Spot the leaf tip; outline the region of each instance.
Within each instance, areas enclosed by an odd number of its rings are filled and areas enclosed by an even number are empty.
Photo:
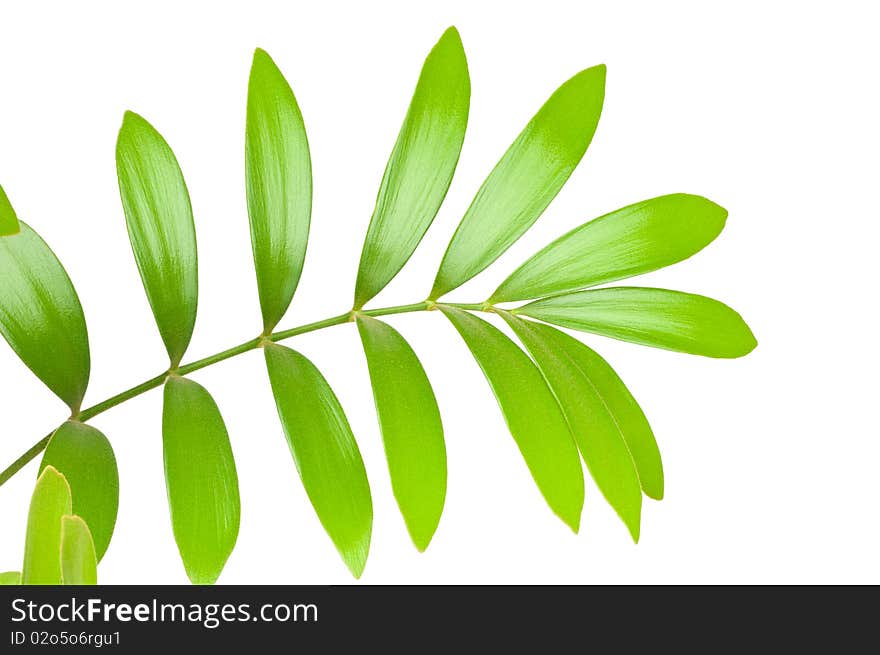
[[[370,524],[362,534],[356,539],[344,544],[333,539],[338,552],[349,571],[355,579],[360,579],[365,569],[369,555],[372,533],[372,508],[370,511]]]
[[[92,538],[91,533],[85,520],[80,516],[76,514],[64,514],[61,519],[62,525],[62,536],[68,530],[74,526],[85,529],[88,533],[90,538]]]
[[[5,236],[11,236],[17,234],[22,230],[16,214],[2,186],[0,186],[0,237]]]
[[[698,198],[707,206],[707,213],[711,214],[719,223],[720,227],[724,226],[729,215],[728,210],[724,207],[713,201],[707,198],[696,196]]]
[[[749,345],[744,355],[751,353],[752,351],[756,349],[758,345],[758,341],[755,336],[751,329],[746,326],[748,330],[750,337]]]
[[[123,115],[123,119],[118,134],[116,147],[118,159],[125,148],[130,147],[133,132],[147,128],[151,128],[150,124],[139,114],[131,110],[126,110]]]
[[[577,535],[579,533],[581,517],[580,511],[579,511],[569,517],[563,517],[564,522],[569,526],[573,533]]]
[[[576,536],[579,532],[584,501],[583,491],[581,491],[579,502],[569,507],[564,507],[558,504],[553,508],[555,513],[572,531]]]
[[[414,526],[407,525],[408,532],[413,543],[419,553],[424,553],[431,543],[437,527],[437,523],[434,523],[433,526],[420,530],[413,527]],[[437,520],[439,523],[439,516]]]
[[[38,477],[38,481],[45,478],[60,478],[66,480],[66,478],[53,465],[49,464],[44,467],[41,471]]]
[[[438,43],[450,42],[462,49],[463,46],[460,34],[456,26],[452,25],[447,28],[442,35]]]
[[[56,468],[50,464],[45,467],[38,476],[37,482],[34,491],[34,498],[38,493],[38,488],[45,485],[53,486],[54,485],[59,485],[66,497],[66,505],[68,512],[72,511],[72,491],[69,483],[66,477]]]
[[[602,88],[602,92],[604,93],[605,84],[607,76],[607,66],[603,63],[601,64],[595,65],[582,70],[574,75],[571,81],[579,81],[584,83],[599,82]]]
[[[665,491],[664,488],[664,480],[661,478],[653,483],[649,484],[642,482],[642,490],[644,494],[655,501],[659,501],[663,500]]]
[[[637,519],[633,524],[627,526],[631,537],[634,544],[638,544],[640,537],[640,524]]]
[[[733,332],[730,337],[729,341],[724,349],[719,351],[715,356],[726,359],[736,359],[746,356],[756,349],[758,345],[758,341],[750,327],[737,311],[721,303],[731,315],[731,328]]]
[[[144,120],[142,116],[131,110],[125,110],[124,115],[123,113],[122,129],[125,129],[130,126],[134,123],[143,122]]]
[[[706,220],[714,220],[718,225],[718,233],[724,226],[729,214],[728,210],[724,207],[704,196],[686,193],[677,193],[675,194],[670,194],[670,198],[677,198],[683,201],[690,203],[689,209],[696,215],[700,215]]]
[[[360,579],[364,572],[367,560],[367,552],[358,552],[354,553],[343,554],[343,559],[346,566],[355,579]]]
[[[252,69],[262,65],[269,64],[275,64],[272,58],[266,50],[260,47],[256,47],[253,54],[252,63]]]
[[[214,585],[219,576],[219,571],[215,573],[187,569],[186,572],[188,578],[193,585],[206,586]]]

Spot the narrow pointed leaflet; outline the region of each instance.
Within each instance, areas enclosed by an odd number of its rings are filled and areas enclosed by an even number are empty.
[[[641,466],[645,471],[646,488],[655,496],[662,496],[663,480],[659,453],[644,415],[624,385],[600,356],[583,344],[548,326],[527,322],[504,312],[504,317],[531,354],[557,398],[586,464],[598,488],[626,525],[635,541],[639,539],[642,492],[638,470],[633,453],[639,453]]]
[[[38,479],[31,500],[27,522],[24,557],[21,575],[21,583],[27,585],[57,585],[62,583],[61,562],[60,561],[62,517],[71,513],[71,492],[67,480],[53,467],[47,466]]]
[[[302,116],[293,92],[271,57],[263,50],[257,49],[254,54],[248,87],[245,158],[248,215],[259,296],[265,333],[270,333],[286,311],[298,285],[304,261],[310,226],[312,194],[312,178],[310,152]]]
[[[97,585],[97,565],[96,552],[91,533],[86,523],[80,516],[73,515],[62,517],[61,540],[61,548],[60,553],[61,561],[62,581],[63,585]]]
[[[569,428],[557,402],[538,369],[528,356],[512,341],[493,325],[464,311],[444,305],[438,305],[462,337],[485,375],[495,395],[509,429],[537,485],[551,509],[577,533],[584,499],[584,482],[577,449]]]
[[[358,309],[380,292],[408,261],[434,219],[447,193],[459,158],[468,119],[470,92],[470,81],[465,53],[457,30],[453,26],[445,32],[426,59],[414,94],[384,174],[362,252],[356,286],[354,308]]]
[[[70,485],[73,501],[73,512],[78,515],[88,524],[94,543],[97,559],[101,560],[109,545],[117,517],[119,488],[118,469],[113,449],[105,436],[92,426],[76,421],[67,421],[55,431],[44,453],[40,467],[41,471],[50,465],[64,475]]]
[[[174,535],[189,579],[196,584],[213,584],[219,576],[237,540],[240,517],[240,504],[237,473],[226,427],[216,404],[206,389],[192,380],[172,375],[165,383],[162,428],[164,463],[168,499]]]
[[[85,319],[79,299],[67,273],[48,245],[25,222],[20,222],[18,233],[0,237],[0,332],[23,362],[47,387],[67,404],[73,412],[78,411],[88,384],[90,369],[90,353]]]
[[[166,141],[143,117],[129,111],[125,115],[117,140],[116,157],[118,181],[130,241],[145,290],[173,368],[178,365],[191,339],[197,311],[198,285],[196,238],[189,195],[178,162]]]
[[[715,239],[724,227],[727,215],[726,210],[705,198],[686,194],[672,194],[640,202],[587,222],[562,236],[534,255],[509,276],[491,296],[490,302],[496,303],[535,298],[588,287],[649,272],[681,261],[698,252]]]
[[[426,549],[438,525],[445,501],[447,478],[447,462],[441,417],[431,385],[419,360],[407,342],[394,328],[376,319],[359,314],[357,322],[366,357],[394,494],[414,544],[421,552]]]
[[[758,345],[754,335],[738,313],[719,301],[699,295],[661,289],[630,287],[611,287],[556,296],[540,300],[518,309],[516,313],[528,316],[561,326],[649,346],[687,353],[719,358],[734,358],[746,355]]]
[[[429,299],[436,299],[466,282],[490,265],[533,225],[560,190],[584,155],[596,130],[604,101],[605,67],[601,65],[579,72],[557,89],[519,135],[482,185],[454,234],[441,263]]]
[[[304,487],[319,519],[354,577],[360,577],[366,564],[371,538],[373,511],[369,484],[361,455],[341,405],[327,382],[311,361],[296,351],[276,344],[267,344],[264,349],[268,372],[281,423],[292,455]]]

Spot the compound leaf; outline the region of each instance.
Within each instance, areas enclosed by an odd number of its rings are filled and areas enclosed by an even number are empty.
[[[240,517],[240,504],[237,473],[226,427],[216,404],[208,391],[195,381],[173,375],[165,383],[162,429],[164,462],[168,499],[174,535],[189,579],[196,584],[213,584],[219,576],[237,540]]]
[[[596,353],[585,345],[550,326],[528,322],[505,313],[504,317],[532,355],[558,400],[587,466],[599,489],[627,526],[634,540],[638,542],[643,486],[648,496],[660,499],[663,493],[663,474],[659,451],[649,425],[636,401],[610,366]]]
[[[370,489],[361,455],[341,405],[327,382],[313,363],[301,354],[284,346],[272,344],[264,348],[268,372],[281,423],[302,482],[319,519],[354,577],[360,577],[366,564],[371,536],[373,513]]]
[[[435,217],[447,193],[459,158],[468,118],[470,93],[470,81],[465,53],[457,30],[452,26],[443,35],[426,59],[415,92],[385,171],[362,252],[355,293],[355,309],[359,308],[380,292],[407,262]]]
[[[649,346],[717,358],[734,358],[746,355],[758,345],[754,335],[738,313],[719,301],[699,295],[661,289],[632,287],[613,287],[556,296],[540,300],[520,308],[515,312],[561,326]]]
[[[71,490],[63,475],[51,466],[47,466],[38,478],[31,500],[27,523],[24,558],[21,575],[21,583],[27,585],[59,585],[62,581],[61,562],[60,558],[62,517],[71,513]]]
[[[257,49],[254,54],[248,89],[245,149],[247,200],[251,237],[264,329],[269,334],[286,311],[297,287],[303,267],[310,226],[312,183],[310,152],[302,116],[293,92],[271,57],[263,49]]]
[[[357,322],[368,365],[393,491],[413,542],[421,552],[426,549],[438,525],[444,505],[447,480],[447,460],[441,417],[431,385],[419,360],[406,340],[387,323],[359,314]]]
[[[509,276],[490,297],[492,303],[529,299],[588,287],[649,272],[684,260],[702,249],[718,236],[725,224],[727,213],[725,209],[702,197],[684,194],[672,194],[640,202],[587,222],[562,236],[534,255]]]
[[[458,331],[484,373],[495,395],[508,426],[541,492],[553,511],[576,532],[578,528],[584,499],[583,476],[576,446],[568,426],[557,402],[538,369],[528,356],[512,341],[493,325],[464,311],[440,304],[439,307]]]
[[[97,563],[95,547],[91,533],[86,523],[80,516],[73,515],[62,517],[61,538],[61,549],[60,553],[61,561],[62,583],[66,585],[97,585]]]
[[[540,216],[565,183],[583,156],[591,141],[599,120],[604,99],[605,67],[601,65],[581,71],[557,89],[519,135],[482,185],[452,238],[439,268],[430,297],[435,299],[456,288],[486,268],[511,246]]]
[[[90,527],[90,534],[94,541],[96,556],[99,562],[109,546],[117,517],[119,488],[118,469],[113,449],[106,437],[92,426],[76,421],[68,421],[61,425],[54,433],[44,453],[40,467],[41,471],[50,465],[64,475],[71,487],[73,512],[80,516]]]
[[[25,222],[19,222],[19,233],[0,237],[0,332],[25,364],[52,391],[75,411],[79,409],[88,384],[90,369],[90,356],[87,329],[81,304],[69,277],[61,264],[49,247]]]
[[[197,251],[195,231],[189,195],[178,162],[166,141],[144,118],[128,110],[125,115],[118,137],[116,151],[117,174],[130,242],[149,302],[173,367],[178,365],[190,341],[195,323],[198,293]]]

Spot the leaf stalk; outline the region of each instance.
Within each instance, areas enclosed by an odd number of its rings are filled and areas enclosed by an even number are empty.
[[[352,321],[352,312],[342,314],[282,331],[255,338],[210,356],[166,371],[139,384],[79,412],[75,418],[84,422],[106,411],[157,387],[161,386],[170,375],[183,376],[263,346],[266,341],[278,342],[292,337]],[[0,473],[0,487],[36,457],[46,449],[54,430],[30,448]],[[369,310],[358,310],[363,314],[370,316],[382,316],[428,310],[428,301],[416,303]]]

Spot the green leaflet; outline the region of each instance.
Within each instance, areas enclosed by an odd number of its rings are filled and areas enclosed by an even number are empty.
[[[40,468],[42,472],[49,464],[64,475],[71,488],[73,502],[72,510],[89,524],[95,548],[97,559],[101,559],[109,546],[117,516],[119,489],[118,469],[113,449],[105,436],[92,426],[76,421],[69,421],[62,424],[55,432],[44,453]]]
[[[21,582],[21,574],[15,570],[10,572],[4,572],[0,573],[0,586],[19,585]]]
[[[650,427],[640,407],[611,367],[596,353],[585,345],[552,327],[524,321],[506,313],[502,315],[532,355],[558,400],[587,466],[599,489],[627,526],[634,540],[638,541],[643,488],[649,496],[659,499],[663,494],[663,474],[660,454]]]
[[[490,303],[530,299],[592,286],[649,272],[684,260],[702,249],[718,236],[725,224],[727,213],[725,209],[702,197],[684,194],[672,194],[640,202],[587,222],[562,236],[534,255],[509,276],[491,296]]]
[[[174,535],[189,579],[196,584],[213,584],[220,574],[237,540],[240,517],[240,504],[237,474],[227,431],[218,407],[206,389],[190,379],[172,376],[165,383],[162,429],[165,472],[169,505]]]
[[[452,238],[440,266],[430,296],[433,300],[456,288],[486,268],[513,244],[540,216],[565,183],[583,156],[592,139],[598,123],[604,99],[605,67],[601,65],[580,72],[558,88],[519,135],[482,185]]]
[[[2,186],[0,186],[0,236],[5,236],[17,234],[20,229],[18,218]]]
[[[312,362],[298,352],[276,344],[268,344],[264,349],[268,372],[281,423],[302,482],[317,515],[349,569],[356,578],[362,574],[369,551],[373,514],[370,488],[361,455],[342,408],[327,382]]]
[[[60,558],[62,517],[71,513],[71,490],[65,478],[53,466],[47,466],[37,481],[31,500],[27,524],[24,558],[21,575],[21,583],[28,585],[55,585],[62,583]]]
[[[13,349],[32,372],[74,411],[78,411],[88,384],[90,368],[90,357],[87,331],[82,307],[70,279],[61,264],[46,243],[25,223],[21,221],[19,234],[0,237],[0,331]]]
[[[303,266],[309,232],[312,196],[312,179],[310,153],[302,116],[292,90],[268,53],[258,48],[254,54],[248,88],[245,152],[247,199],[253,254],[265,333],[269,334],[287,310],[298,284]]]
[[[512,436],[516,442],[544,498],[556,514],[577,533],[584,499],[583,476],[576,446],[568,426],[557,402],[538,369],[528,356],[497,328],[487,322],[464,311],[444,305],[438,305],[460,334],[484,373],[497,399]]]
[[[420,362],[410,346],[398,332],[384,322],[359,314],[357,322],[367,361],[394,494],[414,544],[421,552],[426,549],[438,525],[445,501],[447,478],[447,462],[441,417],[430,383]]]
[[[410,105],[385,171],[363,248],[356,285],[354,307],[358,309],[380,292],[408,261],[434,219],[447,193],[459,158],[468,119],[470,92],[470,81],[465,53],[457,30],[451,26],[443,35],[426,59]]]
[[[140,115],[127,111],[117,139],[116,157],[119,186],[129,237],[140,274],[162,338],[168,352],[172,368],[178,365],[191,339],[196,316],[198,288],[196,237],[189,195],[178,163],[170,147],[160,134]]]
[[[79,516],[74,515],[61,517],[61,548],[60,552],[61,562],[62,583],[66,585],[97,585],[97,562],[95,548],[90,531],[85,521]]]
[[[717,358],[734,358],[746,355],[757,345],[754,335],[738,313],[721,302],[699,295],[661,289],[630,287],[613,287],[561,295],[536,301],[516,310],[517,313],[566,327],[654,347]]]

